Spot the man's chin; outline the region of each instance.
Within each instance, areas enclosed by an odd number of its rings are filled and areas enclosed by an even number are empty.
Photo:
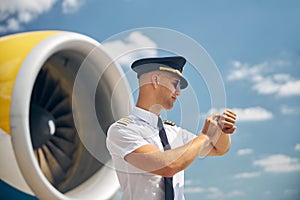
[[[170,110],[174,107],[174,103],[173,103],[170,105],[164,106],[165,111],[166,110]]]

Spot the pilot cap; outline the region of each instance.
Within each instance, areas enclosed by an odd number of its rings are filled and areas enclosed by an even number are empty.
[[[186,88],[188,86],[188,82],[187,81],[182,75],[183,68],[186,62],[186,58],[179,56],[174,56],[170,57],[165,57],[147,58],[139,59],[132,63],[131,67],[137,74],[138,79],[142,74],[158,70],[172,73],[176,75],[180,78],[181,88],[182,89]]]

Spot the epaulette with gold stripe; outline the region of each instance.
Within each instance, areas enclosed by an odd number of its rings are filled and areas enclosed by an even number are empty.
[[[116,122],[127,126],[129,124],[133,121],[132,120],[128,118],[122,118],[120,119]]]
[[[173,126],[175,126],[175,123],[169,120],[165,120],[164,123],[165,124]]]

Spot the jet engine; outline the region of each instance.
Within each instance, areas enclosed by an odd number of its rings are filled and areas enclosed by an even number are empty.
[[[110,199],[119,187],[118,181],[114,169],[110,166],[111,160],[105,144],[106,132],[110,124],[119,118],[128,114],[132,104],[129,85],[120,67],[108,54],[102,45],[90,37],[77,33],[61,31],[38,31],[11,35],[0,38],[0,154],[0,178],[7,183],[24,192],[36,196],[40,199],[57,199],[61,200],[82,199]],[[96,130],[90,126],[91,121],[98,124],[100,128]],[[95,156],[95,149],[101,157]]]

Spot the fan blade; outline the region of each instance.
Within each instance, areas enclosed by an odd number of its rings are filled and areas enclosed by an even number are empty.
[[[55,134],[56,136],[64,139],[70,142],[73,142],[75,138],[77,133],[75,129],[74,128],[64,127],[58,127],[56,130]]]
[[[73,113],[69,112],[70,113],[66,113],[62,115],[58,116],[54,115],[55,119],[55,121],[61,121],[70,122],[68,123],[72,122],[73,124]]]
[[[73,144],[73,143],[63,139],[54,135],[51,139],[52,143],[59,148],[66,154],[71,158],[73,153],[75,149],[75,144]]]
[[[50,72],[51,71],[47,70],[45,78],[43,87],[39,94],[40,95],[39,99],[40,97],[39,105],[43,106],[44,108],[44,106],[48,100],[50,93],[48,92],[52,90],[53,77],[51,77]]]
[[[54,85],[54,89],[52,91],[48,91],[49,93],[51,92],[51,95],[47,101],[47,102],[44,107],[49,111],[50,111],[54,108],[56,104],[62,100],[64,98],[60,91],[61,91],[61,87],[60,84],[58,80],[57,80],[52,84]]]
[[[56,127],[58,128],[61,127],[65,127],[74,128],[74,122],[72,121],[67,121],[59,120],[55,120],[54,122]]]
[[[44,87],[45,79],[46,79],[47,71],[44,67],[39,73],[34,87],[33,90],[32,104],[33,103],[39,104],[41,99],[40,98],[40,94],[42,91]]]
[[[42,145],[44,146],[42,148],[47,162],[49,166],[49,168],[51,172],[52,178],[53,176],[54,184],[55,184],[59,183],[65,179],[66,175],[62,168],[61,167],[56,159],[46,145]]]
[[[59,164],[65,172],[66,171],[67,171],[70,166],[71,166],[73,162],[71,158],[72,157],[69,157],[61,150],[50,141],[48,141],[46,145],[54,157],[55,157]]]
[[[40,160],[38,152],[38,150],[34,150],[34,154],[37,161],[40,166]]]
[[[71,111],[71,107],[70,109],[71,102],[69,98],[65,98],[61,101],[53,108],[51,112],[55,118],[56,118],[67,113],[70,113]]]
[[[50,169],[48,165],[48,162],[42,149],[43,148],[39,148],[37,153],[39,158],[39,164],[42,171],[44,175],[45,175],[49,182],[54,183],[54,180]]]

